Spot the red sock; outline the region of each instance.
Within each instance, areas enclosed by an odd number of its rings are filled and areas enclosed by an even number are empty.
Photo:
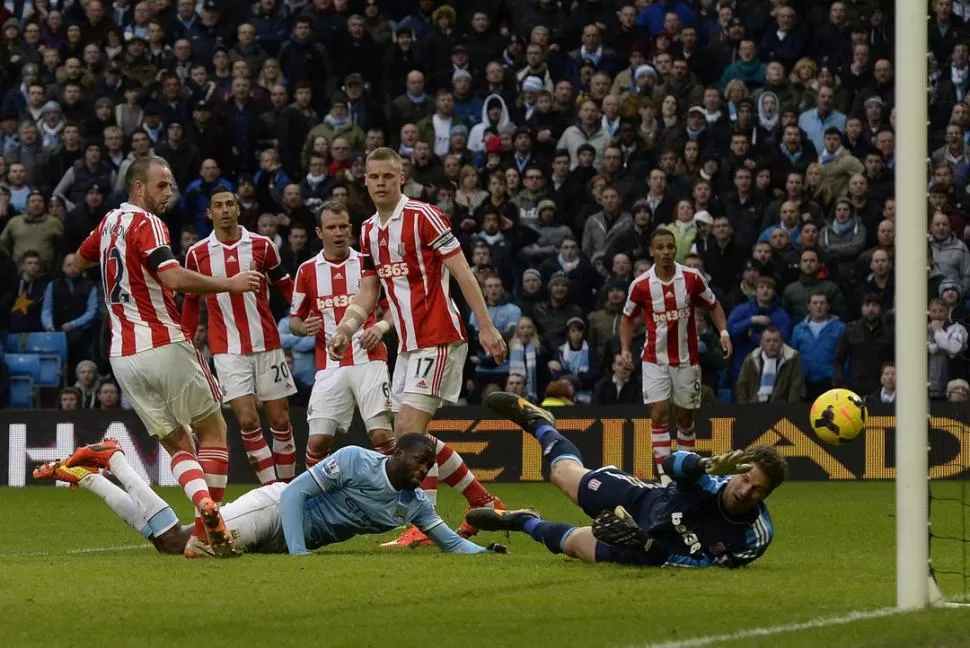
[[[652,449],[657,469],[657,475],[663,475],[664,473],[662,465],[664,460],[671,454],[671,439],[669,431],[669,426],[666,424],[659,424],[654,423],[652,426]]]
[[[326,455],[324,454],[318,454],[314,452],[308,447],[306,450],[305,457],[306,468],[309,470],[311,468],[321,461]]]
[[[459,454],[443,442],[432,435],[427,435],[435,442],[436,452],[436,464],[438,468],[438,479],[461,493],[472,507],[484,506],[493,501],[493,497],[475,477]]]
[[[276,478],[275,464],[273,455],[265,439],[261,427],[257,429],[241,433],[243,444],[248,460],[253,467],[261,484],[265,485],[274,482]]]
[[[200,446],[198,453],[199,463],[205,474],[205,480],[208,486],[211,497],[218,505],[223,501],[228,477],[229,455],[226,446]]]
[[[293,440],[292,428],[288,428],[287,430],[281,431],[270,429],[273,436],[273,456],[276,467],[276,471],[277,475],[281,481],[288,482],[292,480],[295,475],[296,455],[296,449]]]
[[[199,506],[202,500],[211,498],[202,468],[195,456],[185,451],[180,451],[172,455],[170,464],[172,472],[180,486],[193,504],[196,510],[195,527],[195,533],[199,538],[206,539],[207,535],[198,513]]]
[[[432,505],[436,506],[438,478],[438,470],[437,465],[434,465],[428,473],[426,477],[421,484],[420,487],[426,494],[431,501]]]
[[[681,450],[693,452],[696,446],[696,439],[695,428],[692,422],[690,426],[685,428],[678,425],[677,434],[678,446],[678,450]]]

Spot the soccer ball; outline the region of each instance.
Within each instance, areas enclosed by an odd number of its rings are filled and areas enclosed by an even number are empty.
[[[831,445],[843,445],[855,439],[865,428],[867,410],[864,400],[853,392],[847,389],[836,388],[828,391],[819,396],[812,405],[810,415],[810,423],[816,435],[824,442]]]

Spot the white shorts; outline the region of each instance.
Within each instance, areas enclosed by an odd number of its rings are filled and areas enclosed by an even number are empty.
[[[359,409],[362,418],[365,422],[390,411],[390,390],[387,365],[385,361],[378,360],[359,365],[347,366],[317,371],[307,410],[307,420],[328,419],[337,421],[337,431],[346,433],[352,421],[355,408]]]
[[[686,409],[696,409],[700,406],[701,384],[701,371],[699,366],[695,365],[677,366],[659,365],[651,363],[642,362],[642,386],[644,403],[648,405],[654,403],[670,400],[674,405]]]
[[[177,429],[198,421],[220,410],[221,392],[218,383],[192,343],[184,340],[126,356],[111,357],[110,362],[114,376],[128,400],[150,434],[159,438],[164,438]]]
[[[281,523],[280,498],[287,484],[278,482],[249,491],[234,501],[220,507],[227,528],[231,531],[236,549],[254,553],[287,553],[287,549]]]
[[[392,410],[398,412],[406,394],[412,394],[440,399],[440,401],[455,403],[458,399],[462,389],[464,367],[467,355],[468,347],[466,342],[457,342],[451,344],[419,349],[412,351],[405,351],[398,354],[392,382],[391,394]]]
[[[297,392],[295,382],[290,374],[282,348],[247,354],[218,354],[213,356],[217,376],[224,395],[223,402],[228,403],[237,398],[253,394],[261,402],[283,399]]]

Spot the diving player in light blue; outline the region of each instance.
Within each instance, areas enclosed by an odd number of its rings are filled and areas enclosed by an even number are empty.
[[[460,537],[438,516],[425,493],[418,488],[435,461],[434,444],[423,434],[405,434],[398,439],[395,453],[390,458],[374,451],[354,446],[343,447],[291,482],[283,491],[280,503],[282,526],[288,552],[294,555],[309,554],[308,549],[344,541],[356,535],[383,533],[409,523],[420,529],[442,550],[451,553],[481,553],[491,550],[503,551],[501,546],[486,549]]]
[[[443,551],[454,553],[507,553],[505,546],[496,543],[484,548],[460,537],[439,518],[424,492],[417,488],[435,462],[434,444],[423,434],[407,434],[397,439],[397,448],[391,457],[356,446],[343,447],[288,484],[276,483],[254,489],[220,508],[233,539],[236,552],[308,554],[312,550],[359,535],[382,533],[410,523],[425,532]],[[161,554],[182,554],[191,558],[213,556],[213,551],[192,533],[193,526],[181,526],[171,508],[130,466],[119,443],[108,441],[94,445],[106,456],[101,465],[69,465],[60,461],[49,462],[33,470],[34,479],[55,479],[90,491],[101,497],[115,513],[152,543]],[[124,488],[119,487],[101,474],[110,457],[110,469]]]

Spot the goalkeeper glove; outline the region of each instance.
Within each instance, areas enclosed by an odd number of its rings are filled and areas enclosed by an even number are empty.
[[[753,468],[750,462],[753,458],[752,454],[739,450],[733,450],[728,452],[708,458],[702,459],[703,468],[707,474],[723,476],[747,473]]]
[[[613,511],[607,509],[601,512],[594,520],[592,526],[592,533],[596,539],[612,547],[639,549],[646,551],[650,549],[654,541],[646,535],[626,509],[618,505]]]
[[[500,554],[508,554],[509,550],[508,546],[500,543],[490,543],[486,548],[487,551]]]

